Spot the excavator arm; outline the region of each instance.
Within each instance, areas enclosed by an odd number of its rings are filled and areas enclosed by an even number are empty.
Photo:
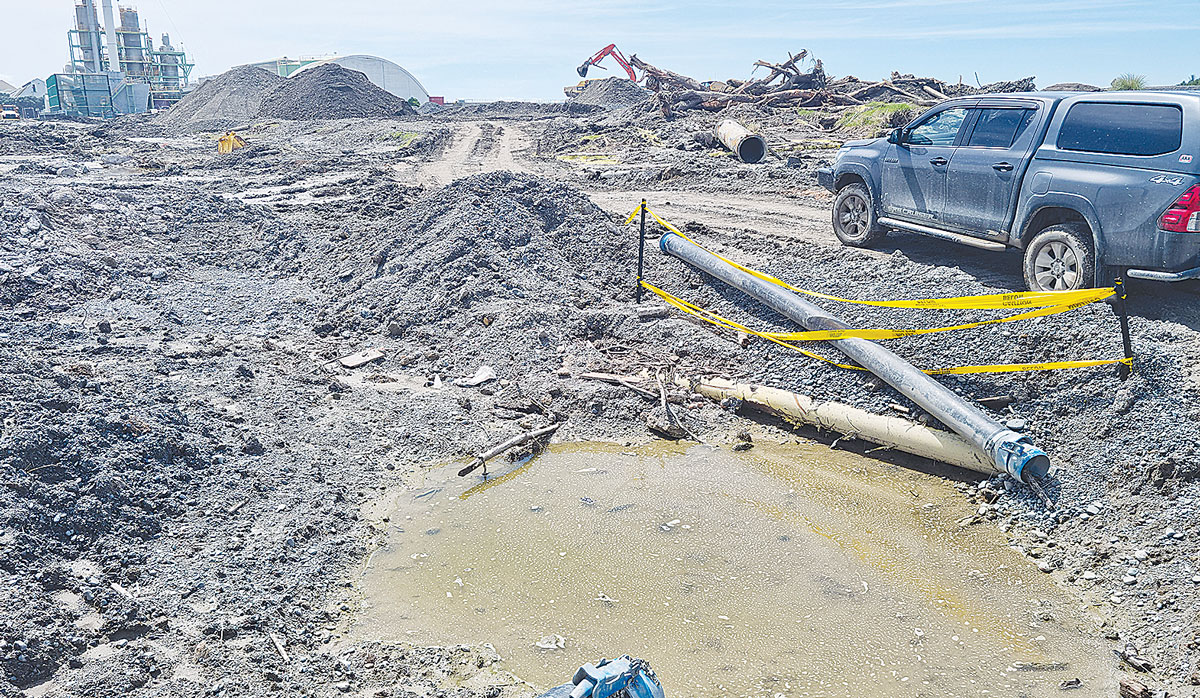
[[[611,56],[627,73],[630,80],[636,82],[638,79],[634,70],[628,61],[618,49],[615,44],[609,44],[594,55],[577,68],[577,72],[580,77],[586,77],[589,68],[594,65],[603,69],[599,64],[606,57]]]

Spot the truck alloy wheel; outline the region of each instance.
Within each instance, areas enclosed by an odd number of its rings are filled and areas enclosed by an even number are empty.
[[[1034,236],[1025,249],[1024,274],[1027,287],[1033,291],[1060,291],[1090,288],[1094,285],[1094,259],[1087,229],[1079,224],[1060,224],[1045,229]]]
[[[868,246],[884,236],[886,232],[876,224],[869,193],[864,185],[856,183],[847,186],[840,190],[833,204],[833,225],[835,234],[842,243],[849,246],[860,247]]]

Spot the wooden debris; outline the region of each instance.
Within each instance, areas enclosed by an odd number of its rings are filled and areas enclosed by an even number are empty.
[[[511,449],[550,434],[557,430],[561,424],[557,423],[540,429],[518,435],[477,455],[473,461],[458,472],[458,476],[466,476],[481,466],[485,466],[487,461]]]
[[[337,359],[341,365],[346,368],[355,368],[380,359],[386,356],[382,350],[374,348],[369,348]]]
[[[629,61],[644,73],[646,87],[655,93],[651,104],[669,118],[674,113],[696,109],[719,111],[736,104],[753,104],[761,106],[834,109],[879,101],[912,103],[917,106],[928,106],[950,98],[949,91],[957,95],[976,90],[962,85],[950,86],[939,80],[892,72],[890,79],[868,82],[849,76],[833,80],[825,72],[822,62],[814,58],[803,48],[779,63],[759,59],[753,69],[764,68],[768,70],[766,76],[744,80],[733,79],[702,81],[649,64],[635,55]],[[1011,91],[1021,88],[1032,89],[1032,79],[986,86],[994,91]],[[801,66],[810,59],[813,64],[806,70]]]
[[[1127,678],[1121,678],[1119,682],[1119,696],[1122,698],[1151,698],[1152,694],[1149,688],[1143,684],[1135,680]]]
[[[290,663],[290,658],[281,639],[273,632],[267,632],[268,636],[280,656],[285,663]]]

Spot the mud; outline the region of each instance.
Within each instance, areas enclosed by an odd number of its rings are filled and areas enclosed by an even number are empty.
[[[943,478],[894,468],[864,468],[860,457],[808,442],[779,445],[759,439],[748,453],[698,446],[624,448],[614,444],[561,445],[486,482],[457,478],[455,464],[426,471],[419,482],[369,508],[388,537],[363,574],[364,609],[349,638],[411,638],[418,642],[491,641],[512,671],[541,685],[552,685],[587,660],[628,651],[654,657],[654,672],[675,693],[700,696],[755,695],[895,696],[1054,693],[1062,681],[1086,675],[1085,689],[1099,696],[1115,689],[1116,679],[1097,641],[1085,637],[1093,622],[1051,581],[1024,563],[995,529],[964,529],[954,523],[972,509]]]
[[[1019,259],[895,235],[874,251],[842,248],[829,231],[827,200],[810,176],[843,136],[828,116],[749,107],[727,111],[764,135],[775,152],[763,166],[745,166],[704,136],[721,115],[702,113],[668,121],[651,110],[469,104],[406,118],[258,121],[240,130],[249,147],[219,157],[212,132],[174,133],[133,118],[110,124],[6,123],[0,126],[0,530],[0,664],[3,692],[57,695],[342,694],[356,690],[528,696],[535,688],[492,673],[506,670],[482,645],[463,651],[452,637],[415,649],[407,636],[371,643],[345,639],[362,601],[354,583],[386,535],[361,514],[363,505],[417,481],[423,464],[466,456],[521,432],[561,420],[555,439],[650,443],[645,419],[657,403],[620,386],[583,380],[586,371],[729,375],[921,420],[929,418],[888,388],[758,341],[747,343],[633,299],[634,229],[619,225],[640,199],[717,251],[812,289],[860,298],[949,296],[1019,288]],[[995,418],[1018,419],[1063,471],[1051,491],[1060,509],[1046,513],[1024,488],[1007,480],[959,483],[962,535],[1004,535],[1029,567],[1093,609],[1101,677],[1120,666],[1107,650],[1131,646],[1155,664],[1154,674],[1138,678],[1179,693],[1194,670],[1196,568],[1198,329],[1197,286],[1130,285],[1137,373],[1127,382],[1103,370],[943,378],[966,397],[1013,396]],[[1036,322],[892,343],[898,352],[927,368],[998,359],[1110,358],[1120,353],[1115,315],[1102,304]],[[646,277],[670,291],[754,327],[792,329],[783,318],[647,247]],[[671,398],[690,429],[719,446],[753,420],[676,391]],[[923,314],[837,309],[856,325],[917,327],[983,317],[980,313]],[[890,457],[836,434],[821,440],[863,454],[863,468],[885,467]],[[353,370],[337,358],[378,346],[385,356]],[[453,383],[491,366],[498,378],[471,389]],[[768,423],[760,427],[782,441],[791,430]]]

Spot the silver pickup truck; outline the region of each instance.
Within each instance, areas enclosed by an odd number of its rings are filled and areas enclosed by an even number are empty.
[[[991,250],[1024,249],[1024,279],[1029,290],[1067,290],[1110,284],[1117,274],[1165,282],[1200,278],[1200,92],[1133,91],[1095,93],[1017,93],[973,96],[944,101],[885,138],[848,142],[839,150],[833,166],[816,171],[819,183],[836,194],[833,205],[833,229],[840,241],[849,246],[869,246],[894,228]]]

